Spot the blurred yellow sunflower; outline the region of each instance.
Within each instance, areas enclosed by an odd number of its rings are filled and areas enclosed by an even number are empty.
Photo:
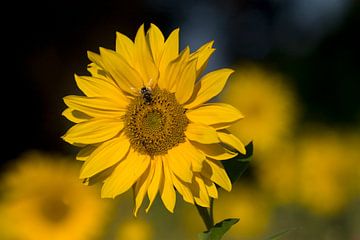
[[[284,141],[284,138],[291,136],[293,132],[298,113],[298,107],[295,96],[290,87],[287,83],[287,79],[282,75],[263,68],[254,64],[245,64],[239,66],[237,72],[231,78],[226,87],[220,96],[221,100],[234,106],[242,110],[245,118],[240,124],[235,124],[230,128],[234,133],[239,135],[244,143],[253,140],[256,148],[255,156],[259,155],[263,156],[269,154],[273,147]]]
[[[308,128],[300,139],[298,154],[298,163],[297,168],[299,173],[297,185],[298,185],[298,201],[315,213],[322,215],[333,215],[338,213],[345,208],[354,196],[358,196],[358,192],[355,189],[359,187],[359,170],[358,163],[360,154],[359,149],[359,145],[354,144],[360,142],[358,137],[356,138],[342,131],[340,133],[322,126],[317,125]]]
[[[1,180],[2,198],[0,202],[0,231],[2,234],[1,239],[48,240],[48,239],[61,240],[65,239],[84,240],[94,239],[98,237],[106,220],[106,216],[110,205],[98,198],[98,194],[96,189],[87,187],[81,184],[77,177],[78,166],[71,164],[66,158],[58,156],[44,154],[39,152],[31,152],[20,158],[17,165],[12,169],[5,173]]]
[[[76,83],[86,96],[68,96],[63,99],[68,108],[62,114],[75,124],[62,138],[71,144],[83,147],[76,158],[85,161],[79,177],[91,181],[100,179],[104,182],[101,193],[102,197],[114,198],[134,186],[135,198],[135,216],[146,194],[150,201],[147,212],[159,190],[164,206],[172,213],[177,199],[175,189],[180,193],[185,201],[205,207],[209,206],[209,197],[216,198],[218,193],[214,182],[226,190],[231,191],[231,183],[220,161],[232,158],[239,152],[245,153],[245,148],[241,141],[227,130],[232,124],[242,118],[241,112],[230,105],[222,103],[205,103],[221,91],[233,70],[229,69],[216,70],[205,75],[198,81],[213,51],[213,42],[209,42],[191,54],[188,46],[179,53],[179,29],[175,29],[165,41],[163,34],[153,23],[145,35],[143,24],[139,29],[134,42],[121,33],[116,34],[116,51],[100,48],[100,55],[88,51],[88,57],[92,61],[88,69],[92,76],[75,76]]]

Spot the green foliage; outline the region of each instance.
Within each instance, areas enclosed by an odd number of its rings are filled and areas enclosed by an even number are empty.
[[[198,237],[199,240],[218,240],[222,239],[223,235],[235,224],[239,221],[239,219],[235,219],[233,218],[231,219],[226,219],[220,222],[213,226],[210,230],[199,234]]]
[[[245,146],[246,150],[246,154],[244,155],[240,153],[235,157],[231,159],[222,162],[227,173],[232,183],[234,183],[245,171],[248,167],[251,160],[251,158],[253,154],[253,143],[251,142]]]

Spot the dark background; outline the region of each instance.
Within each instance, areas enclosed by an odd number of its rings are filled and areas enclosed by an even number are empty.
[[[359,126],[360,118],[360,99],[359,46],[360,6],[359,1],[320,1],[299,1],[295,0],[273,1],[172,1],[118,1],[102,2],[56,1],[46,4],[33,2],[24,4],[19,2],[12,3],[6,7],[2,5],[2,47],[3,51],[1,85],[2,127],[3,153],[1,157],[1,164],[9,162],[25,151],[31,149],[51,150],[69,153],[76,150],[59,139],[71,124],[60,114],[65,107],[61,98],[67,95],[79,93],[72,74],[86,74],[86,66],[89,62],[86,56],[86,50],[98,51],[98,47],[114,48],[116,30],[133,38],[139,26],[144,22],[147,26],[152,22],[159,26],[166,36],[176,27],[180,27],[182,47],[190,43],[193,49],[214,38],[217,50],[209,64],[209,69],[225,66],[231,66],[243,61],[252,61],[270,66],[289,75],[304,106],[303,120],[321,121],[333,125],[348,126]]]

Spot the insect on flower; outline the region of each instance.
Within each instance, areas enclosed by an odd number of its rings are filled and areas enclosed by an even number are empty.
[[[146,104],[148,105],[151,104],[152,100],[152,92],[151,88],[147,87],[142,87],[140,90],[140,92],[145,103]]]
[[[137,88],[131,87],[131,90],[135,93],[139,93],[144,101],[144,102],[146,105],[150,105],[153,99],[153,94],[151,85],[152,87],[153,85],[153,81],[151,78],[146,86],[143,82],[143,87],[140,88],[140,90],[135,89]]]

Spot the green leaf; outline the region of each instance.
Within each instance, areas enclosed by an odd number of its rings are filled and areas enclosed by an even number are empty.
[[[289,228],[291,229],[287,229],[275,234],[274,235],[270,237],[265,239],[266,240],[277,240],[281,238],[286,234],[297,229],[298,228]]]
[[[208,231],[198,234],[199,240],[220,240],[227,231],[235,224],[239,221],[239,219],[235,219],[234,218],[230,219],[226,219],[218,223]]]
[[[246,152],[246,154],[244,155],[240,153],[235,157],[231,159],[224,161],[222,161],[222,163],[232,183],[233,183],[243,174],[248,167],[251,160],[251,158],[253,154],[253,143],[251,142],[245,146]]]

